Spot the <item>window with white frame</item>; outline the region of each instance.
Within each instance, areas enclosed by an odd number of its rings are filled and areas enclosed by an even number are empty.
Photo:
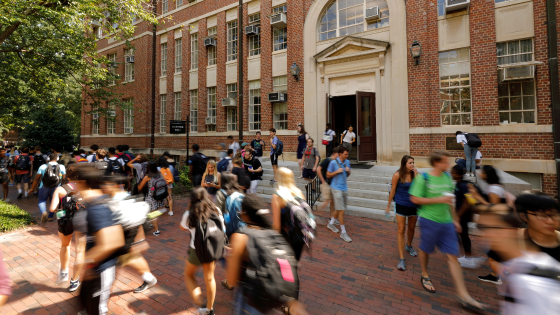
[[[182,38],[179,38],[175,40],[175,73],[181,73],[182,71]]]
[[[196,33],[191,35],[191,69],[198,69],[198,33]]]
[[[110,81],[110,85],[114,85],[116,84],[117,72],[117,55],[115,52],[114,54],[110,54],[106,57],[109,59],[109,62],[107,66],[108,67],[108,71],[109,73],[112,77]]]
[[[99,26],[94,26],[93,29],[93,33],[96,38],[99,39],[102,37],[102,28]]]
[[[183,5],[183,0],[176,0],[176,7],[178,8]]]
[[[211,46],[207,48],[208,60],[208,66],[216,65],[217,61],[217,47],[215,46]],[[217,34],[217,27],[212,27],[208,29],[208,36],[211,37],[215,37]]]
[[[279,76],[273,78],[273,91],[287,91],[287,76]]]
[[[259,22],[260,20],[260,12],[258,13],[254,13],[256,14],[249,15],[248,19],[248,23],[250,24],[252,23]]]
[[[287,103],[274,103],[273,108],[273,118],[274,128],[278,130],[284,130],[288,129],[288,118]],[[273,77],[273,91],[287,91],[287,76]]]
[[[162,14],[164,14],[168,12],[168,0],[162,0]]]
[[[227,97],[230,98],[237,98],[237,83],[232,83],[234,84],[227,84]]]
[[[386,0],[366,0],[365,6],[366,10],[372,7],[377,6],[379,11],[379,19],[375,21],[367,22],[366,20],[367,30],[370,30],[384,27],[389,26],[389,9]]]
[[[207,117],[216,119],[216,87],[209,87],[208,89],[207,102]],[[214,124],[212,125],[207,125],[207,131],[216,131],[216,125]]]
[[[533,61],[533,44],[532,39],[527,39],[523,40],[519,40],[501,43],[497,43],[497,49],[498,65],[511,64]]]
[[[249,130],[260,130],[261,128],[261,84],[260,80],[249,81]]]
[[[165,44],[161,44],[161,75],[163,76],[167,74],[167,43],[163,43]]]
[[[123,111],[124,121],[124,133],[127,134],[133,134],[134,118],[133,100],[129,99],[124,101],[126,107]]]
[[[237,60],[237,55],[238,33],[238,25],[237,21],[232,21],[227,23],[227,59],[228,61]]]
[[[174,101],[175,105],[174,112],[174,119],[177,120],[181,120],[182,112],[181,101],[182,97],[181,92],[175,92],[174,95]]]
[[[287,4],[285,4],[272,8],[272,13],[277,13],[282,12],[287,13]]]
[[[260,55],[261,51],[260,34],[255,34],[257,35],[252,35],[248,37],[249,45],[249,56],[253,56]]]
[[[191,122],[190,124],[191,132],[198,132],[198,90],[190,90],[190,118]]]
[[[130,63],[126,62],[126,57],[125,58],[125,82],[133,82],[135,78],[135,74],[134,63]],[[135,54],[134,48],[132,48],[125,50],[125,52],[126,56],[134,56]]]
[[[277,51],[287,49],[287,27],[283,27],[285,28],[274,28],[273,33],[273,51]]]
[[[470,125],[472,121],[471,87],[470,80],[470,62],[469,47],[456,50],[448,51],[439,53],[440,92],[441,116],[441,125]]]
[[[228,107],[227,110],[227,131],[237,131],[237,108],[233,107]]]
[[[162,94],[161,96],[160,94],[160,133],[166,133],[166,128],[167,116],[166,118],[167,110],[167,96],[166,94]]]
[[[116,108],[115,104],[109,104],[108,107],[108,111],[109,111],[107,119],[107,134],[115,134],[115,127],[116,121],[115,123],[116,115],[111,115],[111,111],[112,112],[116,113]]]
[[[96,105],[93,109],[93,111],[92,118],[95,114],[98,118],[96,119],[92,119],[92,129],[92,133],[93,135],[97,135],[99,134],[99,107],[97,106]]]
[[[209,37],[213,37],[217,36],[217,26],[212,27],[208,28],[207,32],[207,36]]]

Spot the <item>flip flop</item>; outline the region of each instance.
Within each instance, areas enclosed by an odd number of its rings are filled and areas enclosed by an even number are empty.
[[[433,284],[429,278],[430,277],[425,277],[421,276],[421,283],[423,288],[427,291],[431,293],[435,293],[436,291],[434,286],[433,285]],[[432,290],[428,289],[425,285],[428,281],[434,288],[434,290]]]
[[[227,279],[225,279],[221,281],[222,285],[229,290],[233,290],[234,288],[235,287],[229,286],[229,285],[227,281]]]
[[[464,308],[467,310],[472,311],[476,313],[483,313],[489,311],[488,306],[487,308],[484,304],[480,303],[480,307],[473,304],[467,302],[462,299],[463,298],[457,297],[463,308]]]

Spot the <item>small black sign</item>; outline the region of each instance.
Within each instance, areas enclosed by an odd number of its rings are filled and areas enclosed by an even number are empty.
[[[170,134],[185,134],[186,132],[185,121],[171,120],[170,123]]]
[[[445,149],[448,151],[462,151],[464,150],[463,146],[459,143],[457,143],[457,139],[456,136],[450,136],[452,137],[447,136],[449,137],[445,137]]]

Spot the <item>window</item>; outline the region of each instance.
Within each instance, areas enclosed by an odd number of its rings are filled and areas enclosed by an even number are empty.
[[[125,62],[125,82],[133,82],[135,77],[134,67],[134,63],[131,63]],[[135,52],[133,48],[125,50],[125,54],[128,56],[134,56]]]
[[[249,84],[249,130],[261,130],[261,106],[260,108],[261,102],[261,89],[260,91],[261,86],[260,80],[250,81]]]
[[[227,131],[237,131],[237,108],[233,107],[228,107],[227,110]]]
[[[470,59],[468,47],[463,49],[448,51],[439,53],[440,92],[441,114],[442,125],[471,125],[471,99],[470,76]]]
[[[180,38],[175,40],[175,73],[179,73],[182,72],[182,39]]]
[[[182,113],[181,100],[182,97],[181,92],[175,92],[174,95],[175,110],[174,111],[174,119],[177,120],[181,120]]]
[[[107,134],[115,134],[115,121],[116,117],[109,114],[107,120]],[[116,111],[116,107],[115,104],[109,104],[108,106],[108,110],[114,112]]]
[[[215,46],[211,46],[207,48],[208,58],[208,66],[216,65],[217,61],[217,47]],[[208,29],[208,36],[214,36],[214,38],[217,34],[217,27],[213,27]]]
[[[237,83],[232,83],[234,84],[227,84],[227,97],[230,98],[237,98]]]
[[[99,39],[102,37],[102,28],[99,26],[94,26],[93,29],[93,33],[96,38]]]
[[[282,12],[286,13],[287,11],[287,4],[286,4],[279,6],[275,7],[272,9],[273,13],[277,13]]]
[[[273,106],[274,114],[274,128],[277,130],[287,130],[288,128],[288,118],[287,107],[287,103],[274,103],[274,108]]]
[[[127,134],[132,134],[133,132],[134,118],[133,99],[129,99],[124,101],[127,107],[127,108],[124,109],[124,133]]]
[[[167,43],[163,43],[165,44],[161,44],[161,75],[163,76],[167,74]]]
[[[109,59],[108,67],[108,71],[111,77],[110,81],[110,85],[114,85],[116,84],[117,72],[117,55],[116,53],[114,54],[110,54],[106,57]]]
[[[162,14],[164,14],[168,12],[168,0],[162,0]]]
[[[534,80],[529,81],[505,83],[498,85],[498,106],[500,121],[502,123],[535,123],[535,112],[536,106],[535,87]]]
[[[287,76],[281,76],[277,77],[274,77],[273,80],[273,91],[287,91]]]
[[[99,133],[99,118],[96,118],[98,119],[92,119],[92,133],[94,135],[98,135]],[[95,106],[93,109],[93,114],[97,114],[97,115],[99,114],[98,111],[99,110],[98,106]],[[93,116],[92,114],[92,118],[93,118]]]
[[[176,7],[178,8],[183,5],[183,0],[177,0],[176,3]]]
[[[208,94],[207,99],[208,97],[208,102],[207,117],[211,117],[216,118],[216,87],[209,87],[208,90]],[[214,124],[212,125],[207,125],[207,131],[216,131],[216,125]]]
[[[190,112],[191,128],[190,132],[197,132],[198,130],[198,90],[191,90],[190,93]]]
[[[253,23],[260,21],[260,12],[258,13],[254,13],[256,14],[249,15],[248,19],[248,23],[250,24]]]
[[[232,21],[227,24],[227,59],[228,61],[237,60],[237,49],[238,25],[237,21]]]
[[[260,34],[255,34],[257,35],[252,35],[248,37],[249,43],[249,56],[253,56],[260,55]]]
[[[287,27],[283,27],[285,28],[274,28],[273,33],[273,51],[277,51],[287,49]]]
[[[191,35],[191,69],[198,69],[198,34],[196,33]]]
[[[438,16],[444,16],[445,14],[445,1],[447,0],[437,0],[438,14]]]
[[[366,0],[366,9],[375,6],[377,6],[379,10],[379,16],[380,16],[379,20],[368,22],[366,20],[367,30],[370,30],[379,28],[389,26],[389,9],[386,0]]]
[[[167,117],[166,119],[167,107],[167,96],[168,95],[164,94],[160,96],[160,133],[166,133],[166,125]]]
[[[533,61],[533,48],[532,39],[527,39],[525,40],[520,40],[502,43],[497,43],[497,49],[498,65],[511,64],[524,62]]]

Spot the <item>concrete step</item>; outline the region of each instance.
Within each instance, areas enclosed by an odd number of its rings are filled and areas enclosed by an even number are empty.
[[[356,184],[351,188],[359,188],[364,184],[369,188],[361,188],[363,189],[378,190],[383,191],[387,191],[387,186],[391,181],[391,177],[384,177],[372,175],[359,175],[353,173],[347,180],[350,189],[352,183]],[[270,181],[273,177],[273,171],[264,169],[262,177],[263,181]],[[294,174],[296,178],[296,183],[306,183],[307,181],[303,179],[298,179],[299,175],[299,172]],[[374,185],[367,185],[369,184],[376,184]]]
[[[365,169],[355,168],[353,171],[353,176],[356,175],[368,176],[372,175],[375,176],[388,177],[392,177],[394,173],[398,170],[398,166],[382,166],[376,165],[369,169]],[[279,161],[279,167],[285,167],[290,169],[295,174],[299,174],[299,167],[297,162],[287,161],[285,162]],[[266,174],[267,171],[272,171],[272,167],[270,162],[263,162],[263,168]]]
[[[388,201],[388,192],[384,192],[368,190],[352,189],[348,189],[349,197],[355,197],[368,199],[375,200],[380,200],[384,202]],[[257,188],[257,192],[259,193],[271,195],[276,191],[276,187],[271,185],[267,182],[262,181]],[[305,185],[301,184],[296,184],[299,189],[305,194]]]

